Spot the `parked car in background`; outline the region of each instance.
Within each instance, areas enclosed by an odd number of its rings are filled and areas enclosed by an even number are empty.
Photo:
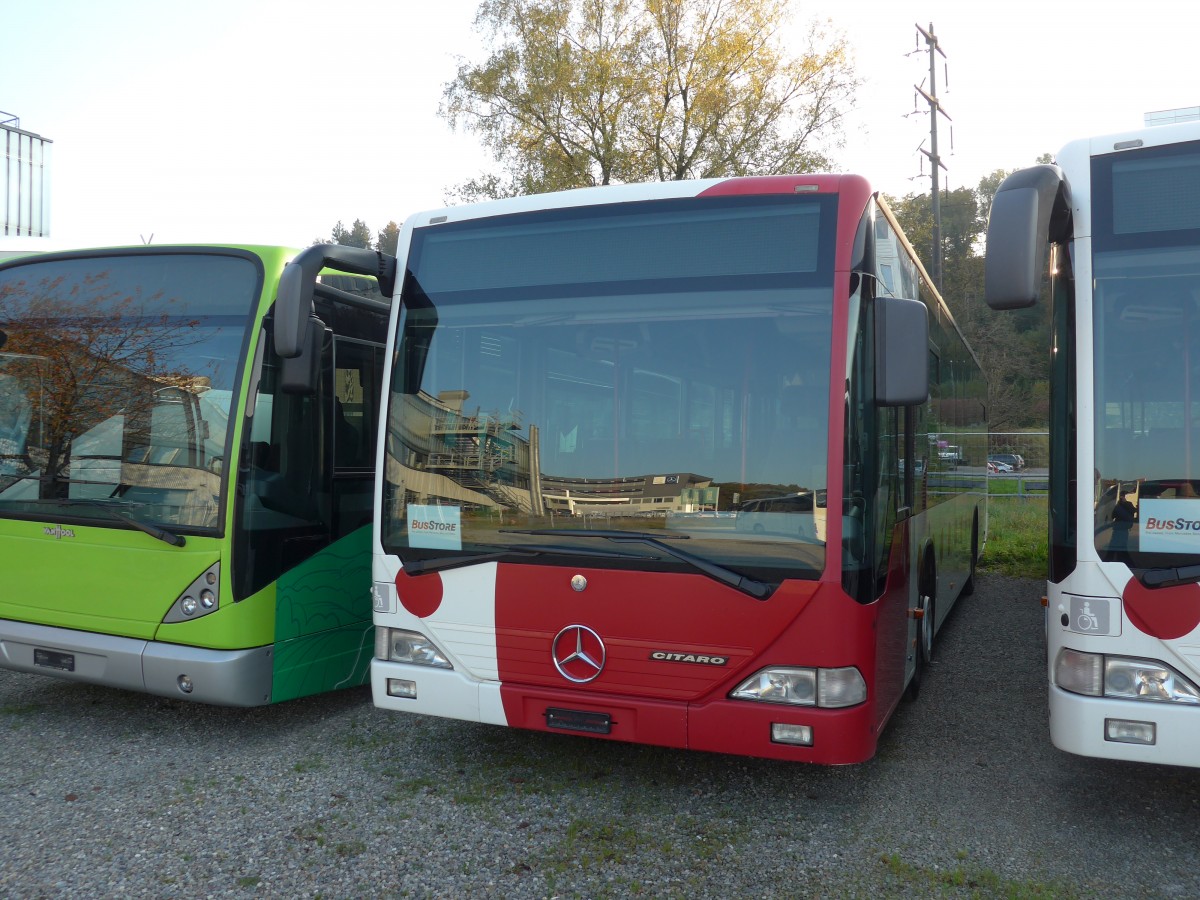
[[[1026,466],[1023,458],[1020,454],[1006,453],[989,454],[987,462],[1009,467],[1006,471],[1020,471]]]

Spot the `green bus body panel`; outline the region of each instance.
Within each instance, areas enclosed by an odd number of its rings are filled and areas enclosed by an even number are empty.
[[[140,639],[153,639],[162,619],[183,590],[220,557],[220,540],[190,537],[185,548],[172,548],[143,533],[117,528],[64,525],[38,521],[0,520],[0,541],[5,551],[0,576],[0,618]]]
[[[216,650],[239,650],[265,646],[271,644],[274,627],[274,607],[270,589],[265,590],[239,603],[229,601],[228,577],[223,570],[221,600],[218,610],[190,621],[159,625],[152,638],[157,641]],[[227,560],[222,563],[223,568],[229,564]],[[189,582],[180,586],[181,592]]]
[[[272,703],[329,690],[366,684],[374,645],[371,598],[371,526],[364,526],[324,549],[280,578],[276,586],[277,609],[275,635],[275,659]]]

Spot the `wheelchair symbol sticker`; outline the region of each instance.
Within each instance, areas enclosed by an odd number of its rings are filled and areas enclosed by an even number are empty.
[[[1071,597],[1071,602],[1069,625],[1071,630],[1079,633],[1110,634],[1110,605],[1108,601],[1096,598]]]

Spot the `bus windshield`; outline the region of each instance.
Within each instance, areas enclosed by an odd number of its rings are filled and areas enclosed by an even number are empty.
[[[1143,567],[1188,564],[1200,556],[1200,248],[1200,205],[1200,148],[1195,143],[1095,159],[1093,166],[1095,225],[1093,238],[1095,365],[1095,534],[1100,557]]]
[[[231,410],[246,333],[261,281],[260,267],[247,257],[195,252],[38,259],[0,271],[0,516],[79,520],[115,526],[124,520],[190,531],[213,532],[219,530]]]
[[[824,564],[835,197],[787,195],[658,201],[579,207],[429,226],[415,230],[408,262],[387,421],[382,546],[408,563],[456,554],[536,553],[539,564],[570,558],[569,551],[609,558],[596,564],[674,570],[682,563],[660,546],[664,542],[710,562],[769,578],[817,576]],[[635,531],[660,543],[577,540],[585,529],[602,535]]]

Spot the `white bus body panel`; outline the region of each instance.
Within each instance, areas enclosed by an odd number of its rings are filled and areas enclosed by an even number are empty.
[[[395,558],[376,555],[374,622],[378,626],[417,631],[435,642],[455,668],[451,670],[373,659],[371,671],[372,691],[376,706],[391,709],[501,725],[508,725],[501,701],[495,626],[495,588],[497,564],[493,562],[438,573],[444,591],[436,612],[421,618],[404,609],[398,599],[395,579],[400,567],[393,565]],[[417,682],[416,699],[388,695],[388,678]],[[392,568],[397,572],[386,578]]]
[[[1091,697],[1065,691],[1055,685],[1055,662],[1061,649],[1159,661],[1170,666],[1195,683],[1200,683],[1200,628],[1176,640],[1163,640],[1141,632],[1125,615],[1120,596],[1130,576],[1126,565],[1083,561],[1062,585],[1050,585],[1047,615],[1047,668],[1051,739],[1056,748],[1083,756],[1196,767],[1200,765],[1200,705]],[[1156,724],[1156,743],[1150,746],[1105,740],[1107,718]],[[1108,604],[1109,625],[1107,634],[1083,633],[1080,621],[1071,621],[1072,597]]]
[[[1200,628],[1175,640],[1164,640],[1141,632],[1127,617],[1120,597],[1132,574],[1124,563],[1101,563],[1088,524],[1094,520],[1093,495],[1082,477],[1076,495],[1076,512],[1079,525],[1076,568],[1062,584],[1048,584],[1046,627],[1051,741],[1057,748],[1083,756],[1200,767],[1200,705],[1088,697],[1058,689],[1054,679],[1055,661],[1061,648],[1164,662],[1195,683],[1200,684]],[[1192,122],[1074,140],[1062,148],[1056,157],[1070,189],[1074,227],[1073,277],[1081,289],[1075,311],[1076,355],[1077,472],[1095,472],[1094,328],[1091,289],[1093,282],[1092,257],[1091,158],[1137,146],[1148,147],[1200,140],[1200,123]],[[1107,634],[1082,633],[1077,622],[1062,623],[1063,615],[1071,616],[1071,597],[1088,598],[1107,603],[1110,614]],[[1106,718],[1155,723],[1156,743],[1152,746],[1105,740]]]

